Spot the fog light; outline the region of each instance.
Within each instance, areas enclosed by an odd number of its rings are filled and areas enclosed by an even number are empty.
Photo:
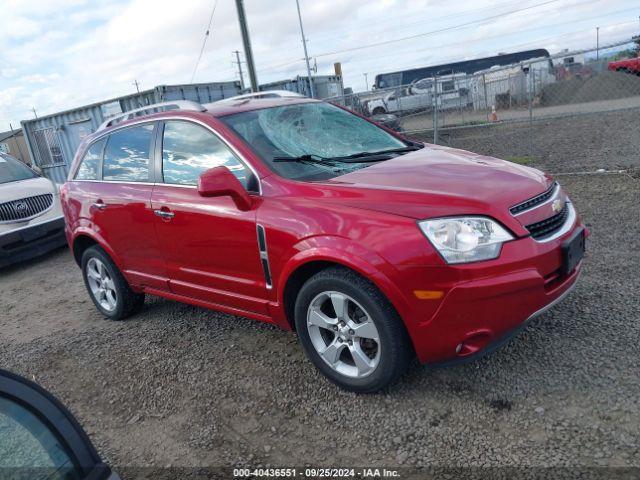
[[[458,344],[455,350],[457,355],[462,357],[474,354],[485,348],[490,342],[493,336],[491,331],[482,329],[468,334],[464,341]]]

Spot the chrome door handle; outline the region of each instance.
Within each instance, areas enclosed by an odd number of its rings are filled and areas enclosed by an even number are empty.
[[[91,205],[94,207],[100,210],[104,210],[107,206],[105,203],[99,202],[95,202]]]
[[[172,212],[171,212],[160,210],[154,210],[154,214],[164,219],[170,219],[174,217],[176,215]]]

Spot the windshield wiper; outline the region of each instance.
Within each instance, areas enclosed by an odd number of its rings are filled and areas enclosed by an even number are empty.
[[[372,152],[365,151],[341,157],[333,157],[333,159],[345,160],[356,159],[368,159],[366,161],[378,161],[368,157],[383,157],[391,154],[398,153],[406,153],[418,150],[423,146],[411,145],[404,147],[380,151]]]
[[[412,145],[404,147],[376,152],[360,152],[346,156],[326,157],[311,154],[307,154],[296,157],[274,157],[273,162],[308,162],[312,163],[325,164],[333,162],[348,163],[358,163],[379,161],[386,158],[391,154],[398,153],[405,153],[418,150],[424,147],[416,145]]]
[[[331,162],[335,159],[320,156],[311,154],[306,154],[299,156],[295,157],[291,157],[277,156],[273,158],[273,162],[306,162],[320,164],[326,164],[327,162]]]

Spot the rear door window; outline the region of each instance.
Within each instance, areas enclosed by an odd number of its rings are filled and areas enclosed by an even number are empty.
[[[108,137],[103,162],[103,180],[135,182],[148,182],[150,179],[149,175],[150,155],[154,124],[146,124],[123,129],[115,132]]]
[[[83,158],[75,175],[75,179],[80,180],[100,180],[100,167],[105,143],[105,139],[101,139],[93,144],[88,150]]]
[[[220,166],[226,166],[248,190],[256,190],[252,173],[235,155],[226,144],[210,131],[199,125],[183,121],[168,121],[165,125],[163,139],[162,168],[164,184],[196,185],[200,174],[206,170]]]

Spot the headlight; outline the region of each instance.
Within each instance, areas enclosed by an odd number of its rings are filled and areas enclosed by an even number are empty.
[[[494,220],[482,217],[453,217],[422,221],[417,224],[429,240],[449,264],[454,264],[472,262],[497,258],[500,253],[502,243],[513,239],[513,236]]]

